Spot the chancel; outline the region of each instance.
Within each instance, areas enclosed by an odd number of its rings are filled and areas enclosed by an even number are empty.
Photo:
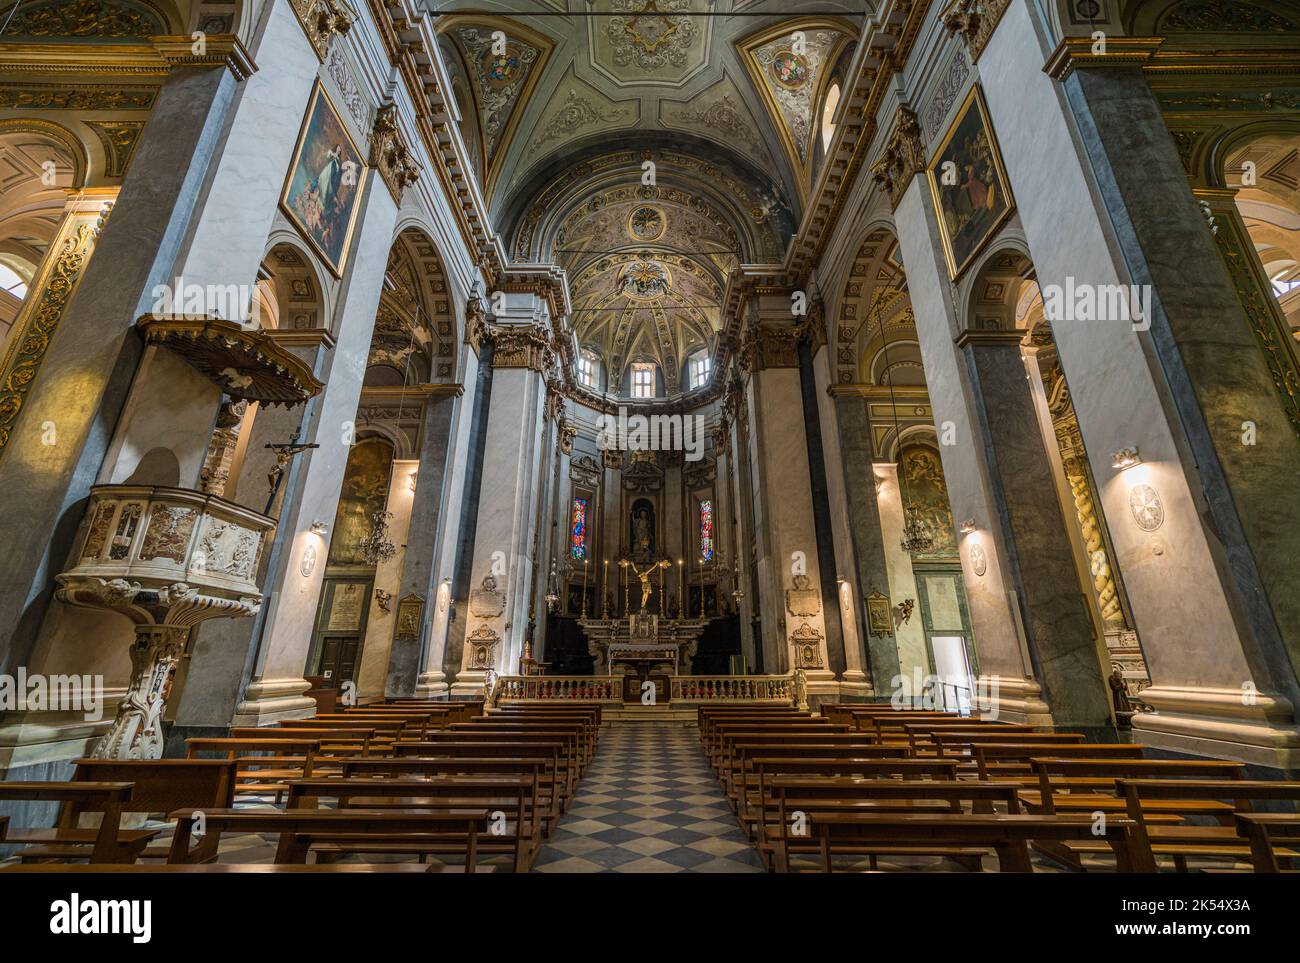
[[[0,0],[0,694],[0,872],[174,872],[1281,872],[1300,868],[1300,9],[1281,0]]]

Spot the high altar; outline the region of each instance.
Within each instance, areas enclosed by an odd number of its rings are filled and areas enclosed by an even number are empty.
[[[705,619],[662,619],[659,615],[642,611],[621,619],[582,619],[578,621],[587,635],[589,652],[595,658],[594,675],[620,675],[624,677],[624,694],[627,701],[640,701],[643,682],[654,682],[656,689],[656,703],[667,703],[668,677],[689,671],[688,662],[694,657],[699,637],[707,623]]]

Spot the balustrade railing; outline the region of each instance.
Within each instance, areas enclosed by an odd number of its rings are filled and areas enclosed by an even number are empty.
[[[705,675],[670,676],[669,701],[675,704],[719,704],[731,702],[763,702],[775,704],[800,704],[802,700],[796,675],[703,676]],[[491,705],[527,702],[583,701],[622,704],[624,676],[496,676],[489,685]]]

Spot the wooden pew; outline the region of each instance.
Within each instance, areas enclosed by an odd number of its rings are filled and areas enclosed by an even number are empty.
[[[847,733],[805,738],[774,740],[769,737],[752,741],[733,740],[729,745],[730,753],[719,768],[719,777],[724,793],[731,797],[743,796],[748,774],[753,770],[752,759],[757,755],[818,758],[902,758],[912,755],[907,746],[882,746],[867,740],[859,734]]]
[[[283,874],[356,873],[426,873],[448,871],[443,867],[410,863],[385,863],[369,864],[347,863],[296,864],[240,864],[236,863],[176,864],[17,864],[10,866],[0,866],[0,873],[26,874],[89,875],[124,874],[140,873],[153,875],[160,874]]]
[[[73,782],[101,782],[130,783],[133,787],[129,799],[123,802],[120,812],[162,816],[178,808],[233,808],[237,763],[232,760],[184,760],[180,759],[134,760],[97,759],[86,758],[75,761]],[[92,844],[64,839],[23,851],[20,855],[24,861],[43,859],[93,859]],[[83,814],[99,814],[98,810],[78,802],[67,802],[60,816],[59,825],[77,827]],[[144,847],[135,855],[137,859],[165,859],[169,853],[166,845]],[[215,847],[201,844],[191,858],[204,863],[215,858]]]
[[[722,722],[717,724],[713,730],[710,742],[703,747],[706,756],[715,772],[719,770],[723,761],[730,756],[729,743],[738,740],[754,741],[765,738],[778,740],[803,736],[814,736],[853,732],[848,727],[832,724],[828,722],[813,722],[812,720],[778,724],[738,722]]]
[[[133,785],[129,782],[68,781],[58,782],[26,781],[0,781],[0,801],[41,801],[62,803],[59,819],[55,828],[16,828],[6,824],[4,839],[5,844],[30,845],[54,845],[72,844],[89,845],[92,863],[131,863],[149,841],[158,835],[158,830],[121,830],[121,814],[130,801]],[[101,813],[100,826],[82,830],[71,818],[81,811]]]
[[[1043,746],[1048,745],[1083,745],[1086,737],[1080,733],[1032,733],[989,731],[983,730],[954,732],[940,731],[930,733],[930,740],[937,755],[968,756],[973,762],[975,757],[972,747],[978,744],[992,744],[1015,745],[1031,744]]]
[[[368,845],[381,846],[394,841],[394,837],[409,836],[431,845],[446,844],[464,848],[466,872],[475,872],[478,836],[486,830],[489,810],[480,807],[420,812],[393,810],[330,810],[308,809],[278,810],[242,809],[208,810],[180,810],[171,815],[178,822],[168,863],[188,863],[190,840],[197,822],[203,820],[207,833],[219,837],[226,832],[274,834],[280,838],[275,863],[304,863],[313,845],[319,843],[351,843],[361,852]]]
[[[967,848],[991,848],[997,854],[1000,872],[1033,872],[1029,849],[1030,842],[1104,839],[1115,853],[1119,872],[1132,872],[1129,839],[1132,823],[1124,818],[1112,818],[1099,825],[1088,815],[995,815],[828,812],[810,816],[811,828],[820,851],[822,872],[833,872],[832,853],[851,851],[867,855],[883,846],[910,846],[921,847],[951,845]]]
[[[1150,823],[1148,815],[1156,800],[1171,801],[1180,806],[1179,813],[1187,816],[1203,814],[1202,800],[1216,800],[1231,806],[1234,817],[1252,813],[1254,802],[1262,800],[1300,802],[1300,782],[1235,779],[1156,779],[1122,778],[1116,781],[1117,794],[1126,801],[1126,817],[1135,821],[1135,842],[1144,848],[1144,871],[1157,871],[1156,856],[1171,856],[1178,871],[1187,871],[1186,858],[1199,856],[1253,861],[1259,855],[1238,833],[1238,825],[1231,823],[1222,812],[1211,813],[1220,820],[1220,825]],[[1274,858],[1300,859],[1300,853],[1292,847],[1274,850]],[[1071,852],[1081,853],[1087,850],[1071,846]]]
[[[970,748],[976,761],[979,778],[1022,779],[1027,786],[1036,786],[1039,780],[1033,774],[1031,759],[1035,757],[1115,759],[1142,759],[1146,746],[1126,743],[1086,744],[1063,745],[1058,743],[1027,742],[1007,743],[999,741],[993,743],[973,742]]]
[[[822,857],[856,853],[852,839],[845,848],[837,847],[832,839],[814,843],[806,826],[802,834],[794,832],[796,814],[807,822],[829,813],[877,813],[892,812],[918,814],[962,813],[964,805],[979,806],[991,814],[998,803],[1010,814],[1020,813],[1015,783],[974,782],[940,779],[921,780],[867,779],[847,777],[775,776],[768,781],[769,796],[758,819],[758,847],[769,868],[780,863],[788,871],[791,853],[815,852]],[[978,871],[984,855],[982,849],[963,846],[916,845],[912,843],[883,848],[877,843],[868,854],[874,870],[878,855],[935,855],[953,859],[969,870]]]
[[[344,763],[343,778],[411,778],[439,775],[520,775],[532,779],[536,787],[534,804],[538,810],[544,836],[549,834],[551,827],[563,812],[564,800],[557,789],[554,775],[555,753],[548,758],[540,754],[531,756],[520,753],[514,756],[448,756],[440,758],[418,757],[349,760]]]
[[[515,873],[529,871],[542,841],[536,772],[526,775],[514,773],[473,775],[454,774],[417,778],[358,778],[301,780],[291,782],[287,809],[317,808],[319,798],[336,799],[339,809],[437,811],[484,807],[488,813],[488,832],[476,839],[479,854],[509,853]],[[367,842],[360,848],[349,842],[317,844],[317,858],[358,852],[427,855],[461,851],[457,841],[430,844],[418,839],[408,840],[395,839],[390,842]]]
[[[319,738],[259,738],[204,737],[186,739],[188,759],[199,758],[199,753],[208,752],[219,753],[238,762],[236,793],[275,793],[278,802],[286,789],[288,779],[310,777],[321,743]]]
[[[485,736],[498,741],[561,741],[567,744],[570,760],[580,776],[589,761],[594,750],[588,747],[582,726],[557,723],[526,723],[503,721],[499,723],[480,718],[471,723],[455,724],[444,733],[432,734],[460,739],[466,736],[481,738]]]
[[[417,743],[403,743],[396,746],[396,758],[438,758],[448,756],[504,757],[508,758],[538,756],[552,759],[552,783],[556,788],[557,804],[561,813],[576,790],[579,774],[577,766],[571,755],[573,747],[571,742],[549,736],[524,736],[508,739],[490,732],[480,733],[467,733],[458,739],[455,733],[435,733],[428,741]]]
[[[1283,843],[1293,848],[1300,848],[1300,814],[1290,813],[1240,813],[1235,816],[1239,833],[1249,841],[1254,871],[1261,873],[1276,873],[1283,872],[1278,863],[1277,845]]]

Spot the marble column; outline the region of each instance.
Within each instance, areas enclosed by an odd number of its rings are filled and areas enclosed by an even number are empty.
[[[1299,695],[1289,641],[1300,628],[1300,592],[1288,534],[1297,528],[1296,443],[1208,221],[1190,192],[1172,140],[1138,68],[1091,66],[1072,55],[1054,55],[1027,4],[1010,5],[979,64],[983,87],[1040,286],[1136,284],[1150,295],[1150,328],[1119,316],[1052,324],[1054,335],[1104,512],[1153,685],[1142,694],[1159,713],[1135,716],[1134,727],[1143,742],[1172,749],[1293,767],[1300,751],[1293,706]],[[1112,467],[1111,452],[1136,446],[1143,464],[1125,470]],[[1242,445],[1243,421],[1255,422],[1258,445]],[[1055,79],[1026,54],[1037,49]]]
[[[882,541],[881,548],[887,572],[887,582],[879,591],[889,596],[892,608],[901,601],[919,599],[918,588],[910,554],[902,546],[905,521],[897,463],[878,463],[868,466],[874,477],[874,487],[867,490],[876,506]],[[911,687],[908,692],[916,692],[914,681],[918,674],[923,679],[933,671],[921,616],[917,612],[911,619],[894,629],[894,639],[897,649],[900,674]]]
[[[509,292],[492,330],[494,345],[491,403],[488,411],[465,627],[466,633],[460,670],[450,692],[454,695],[472,695],[481,690],[489,668],[504,675],[516,673],[529,618],[536,501],[536,480],[543,467],[543,417],[546,394],[545,369],[549,359],[545,301],[533,294]]]
[[[864,601],[872,592],[890,596],[891,608],[894,599],[875,484],[873,465],[871,428],[866,399],[857,393],[831,388],[838,431],[838,445],[854,564],[852,585],[863,612],[859,622],[867,639],[868,656],[875,693],[883,694],[891,690],[901,665],[901,642],[892,634],[871,637],[867,632]],[[897,597],[916,597],[914,590],[910,595]]]
[[[356,414],[397,213],[392,196],[378,177],[372,175],[363,186],[362,207],[354,235],[334,327],[337,339],[326,370],[316,374],[326,386],[313,401],[306,441],[321,445],[297,457],[299,473],[293,491],[286,495],[278,523],[288,547],[265,577],[270,588],[252,678],[236,711],[237,725],[257,725],[311,714],[315,701],[304,696],[308,686],[304,675],[332,531],[323,536],[310,531],[316,520],[328,524],[334,518],[352,438],[350,427]]]
[[[1099,659],[1099,641],[1076,576],[1070,541],[1037,421],[1037,415],[1019,346],[1023,331],[964,331],[957,341],[964,353],[997,512],[994,522],[1000,527],[1012,583],[1022,605],[1023,625],[1035,667],[1057,724],[1101,728],[1112,724],[1109,695]]]
[[[204,183],[239,85],[235,72],[218,60],[213,66],[175,69],[160,89],[125,180],[99,239],[98,254],[85,263],[77,289],[66,307],[0,455],[0,510],[12,542],[32,548],[10,558],[0,589],[0,625],[5,626],[6,642],[0,649],[0,671],[11,674],[28,659],[50,600],[50,586],[71,548],[89,486],[95,482],[142,352],[140,341],[130,330],[139,316],[151,307],[153,285],[169,282],[187,230],[201,209]],[[43,444],[46,423],[56,425],[58,444]]]
[[[446,524],[443,513],[447,495],[446,484],[451,467],[448,456],[460,385],[431,386],[424,403],[418,463],[415,470],[415,489],[411,504],[407,545],[393,604],[395,613],[402,599],[418,598],[421,605],[421,616],[416,626],[399,625],[395,618],[387,627],[391,635],[383,692],[388,697],[414,697],[421,665],[421,642],[426,639],[435,614],[435,607],[431,602],[437,591],[437,556],[440,544],[440,527]]]
[[[375,698],[385,694],[385,679],[389,672],[392,650],[395,646],[394,631],[406,562],[412,552],[411,523],[414,517],[415,485],[420,461],[413,459],[393,460],[385,508],[392,516],[388,526],[389,537],[397,549],[393,557],[376,565],[364,636],[356,679],[356,694],[362,698]],[[379,592],[388,594],[387,610],[379,604]],[[414,660],[412,660],[411,691],[414,687]]]
[[[761,533],[757,551],[765,672],[780,674],[800,667],[806,671],[811,694],[831,694],[839,692],[827,653],[827,629],[812,491],[797,330],[790,322],[790,298],[762,295],[757,306],[758,323],[749,329],[744,351],[751,370],[747,390],[756,496],[756,524]]]
[[[975,521],[975,531],[961,536],[960,555],[980,673],[976,687],[988,694],[999,719],[1049,726],[1054,722],[1027,651],[1026,634],[1021,620],[1019,591],[1008,564],[1010,554],[996,499],[970,383],[970,372],[953,340],[960,329],[952,299],[943,252],[924,177],[913,177],[900,195],[894,214],[936,429],[940,436],[940,454],[953,517]]]

